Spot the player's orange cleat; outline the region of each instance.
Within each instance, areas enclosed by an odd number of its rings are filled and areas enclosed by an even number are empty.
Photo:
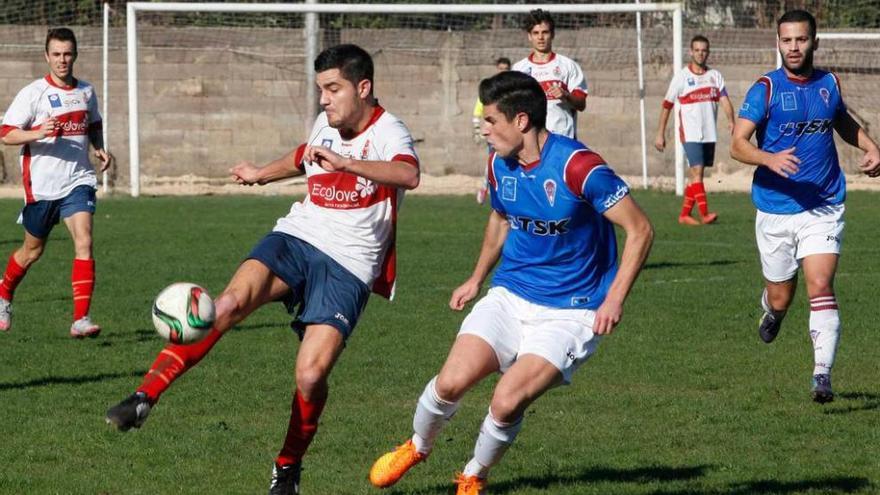
[[[487,481],[476,476],[469,476],[459,473],[454,481],[455,484],[458,485],[456,495],[483,495],[487,493],[484,490]]]
[[[701,222],[704,224],[709,224],[713,223],[717,220],[718,216],[716,213],[709,213],[705,216],[701,217]]]
[[[404,443],[395,450],[385,454],[378,459],[371,468],[369,475],[370,482],[376,487],[381,488],[387,488],[399,481],[408,470],[417,464],[425,460],[427,456],[418,452],[411,439]]]
[[[692,225],[700,225],[700,222],[690,216],[680,216],[678,220],[679,224]]]

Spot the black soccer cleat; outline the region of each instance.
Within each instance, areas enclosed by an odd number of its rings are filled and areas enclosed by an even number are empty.
[[[818,403],[823,404],[831,402],[834,400],[834,394],[832,393],[830,374],[816,374],[818,375],[813,375],[811,393],[812,400]]]
[[[154,404],[144,392],[136,392],[108,410],[105,419],[107,423],[113,425],[120,431],[127,431],[133,428],[140,428],[146,420],[152,407]]]
[[[301,461],[290,465],[280,466],[277,464],[273,464],[272,478],[270,484],[269,495],[299,495],[299,489],[301,469]]]
[[[765,310],[759,321],[758,333],[763,342],[769,344],[776,338],[781,328],[782,318],[775,316],[772,313]]]

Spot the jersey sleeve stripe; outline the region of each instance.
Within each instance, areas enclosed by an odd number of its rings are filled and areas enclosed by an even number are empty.
[[[674,106],[674,102],[669,101],[664,99],[662,102],[662,107],[665,109],[672,109]]]
[[[306,148],[306,144],[302,144],[297,147],[295,152],[294,159],[294,166],[300,171],[304,171],[305,169],[303,164],[303,160],[304,154]]]
[[[758,83],[762,83],[766,86],[767,92],[765,96],[766,115],[767,113],[769,116],[770,102],[773,90],[772,81],[768,76],[762,76],[758,81]]]
[[[10,133],[12,131],[20,128],[16,126],[8,125],[3,125],[0,129],[0,137],[4,137]]]
[[[489,154],[489,157],[487,163],[487,179],[492,188],[497,191],[497,181],[494,172],[493,165],[495,158],[496,154],[494,151]]]
[[[563,178],[568,188],[576,197],[583,198],[583,189],[590,174],[593,170],[606,164],[604,159],[600,155],[590,150],[584,149],[575,151],[569,158],[563,169]]]
[[[587,92],[580,88],[576,88],[570,93],[574,96],[582,96],[586,98],[589,94]]]
[[[415,168],[419,168],[420,165],[418,160],[414,156],[406,154],[398,154],[392,157],[391,161],[398,161],[406,163],[415,167]]]

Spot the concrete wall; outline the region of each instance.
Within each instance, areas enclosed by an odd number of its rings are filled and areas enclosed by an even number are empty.
[[[206,28],[173,29],[147,26],[140,29],[140,137],[142,174],[146,179],[189,174],[205,177],[223,178],[228,168],[240,160],[263,162],[281,155],[306,138],[303,39],[300,31],[257,29],[222,30]],[[451,173],[479,174],[485,162],[485,146],[471,140],[471,113],[479,80],[494,73],[493,59],[502,55],[517,60],[528,53],[522,32],[511,30],[473,32],[344,30],[323,32],[324,43],[351,42],[360,44],[373,54],[376,67],[376,93],[385,109],[401,117],[413,132],[425,172],[440,175]],[[621,174],[641,174],[638,86],[635,65],[635,42],[631,29],[594,29],[557,33],[557,50],[581,62],[591,87],[586,112],[579,114],[579,138],[603,155]],[[710,62],[723,72],[735,108],[756,78],[774,65],[773,32],[742,30],[709,34],[715,41]],[[21,87],[47,72],[40,45],[44,30],[0,29],[0,111],[6,107]],[[118,159],[111,179],[124,188],[128,182],[128,123],[125,49],[115,45],[110,54],[109,146]],[[659,28],[645,30],[646,100],[649,147],[656,129],[660,103],[671,75],[671,33]],[[850,78],[843,74],[848,101],[871,126],[880,122],[876,101],[864,98],[880,80],[876,68]],[[82,43],[75,73],[101,90],[100,49],[93,43]],[[649,148],[649,175],[673,175],[671,150],[661,154]],[[4,147],[1,180],[19,182],[16,148]],[[718,155],[721,170],[736,168],[727,157],[728,140],[723,116]],[[100,40],[94,30],[81,29],[80,39]],[[32,48],[22,48],[22,38],[29,38]],[[113,40],[124,39],[124,32],[114,31]],[[845,163],[852,163],[854,154],[844,155]]]

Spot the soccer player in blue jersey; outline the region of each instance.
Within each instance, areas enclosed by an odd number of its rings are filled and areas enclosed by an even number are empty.
[[[802,266],[811,307],[809,329],[814,349],[814,365],[811,396],[818,403],[832,402],[831,374],[841,326],[833,284],[839,256],[844,224],[845,179],[839,163],[832,130],[836,130],[843,140],[865,152],[860,169],[872,178],[880,175],[880,153],[876,144],[847,112],[836,75],[813,67],[813,55],[818,46],[816,20],[804,10],[792,10],[778,20],[778,46],[784,66],[763,76],[748,91],[735,126],[731,149],[731,157],[755,167],[751,197],[757,209],[756,236],[766,285],[761,300],[763,311],[759,324],[759,335],[766,344],[775,339],[795,292],[798,267]],[[749,141],[754,133],[757,137],[757,147]]]
[[[400,447],[378,459],[371,470],[370,481],[377,487],[389,487],[430,454],[438,434],[455,412],[463,395],[478,382],[494,372],[502,372],[477,440],[473,456],[456,481],[459,495],[482,495],[490,468],[496,464],[519,432],[525,409],[550,388],[569,383],[574,372],[594,353],[602,335],[610,334],[621,319],[624,302],[650,250],[654,232],[648,219],[630,195],[628,187],[597,154],[578,141],[545,130],[546,104],[540,84],[525,74],[513,71],[501,73],[480,82],[479,95],[485,106],[482,131],[493,150],[488,165],[491,207],[482,247],[472,275],[453,292],[448,306],[459,312],[476,297],[493,267],[498,264],[489,290],[466,317],[439,375],[430,380],[418,401],[413,423],[415,434]],[[613,224],[624,228],[626,240],[619,265]]]

